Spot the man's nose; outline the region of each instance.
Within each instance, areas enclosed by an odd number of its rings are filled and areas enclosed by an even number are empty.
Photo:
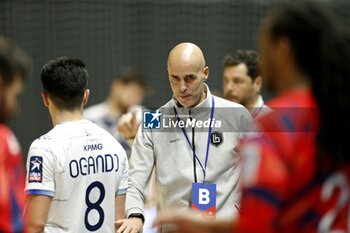
[[[187,85],[185,81],[186,80],[181,79],[180,84],[180,90],[181,92],[185,92],[187,89]]]

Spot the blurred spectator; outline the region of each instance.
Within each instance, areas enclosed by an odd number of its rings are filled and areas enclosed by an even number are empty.
[[[223,85],[224,97],[228,100],[244,105],[251,113],[253,118],[259,118],[268,111],[268,107],[265,105],[262,97],[260,93],[262,86],[263,81],[260,72],[259,66],[258,55],[255,51],[249,50],[239,50],[234,55],[227,54],[223,62],[224,66],[223,73]]]
[[[141,121],[142,115],[141,109],[137,110],[135,111],[131,111],[124,114],[118,119],[117,128],[117,132],[118,130],[120,136],[124,137],[127,141],[130,148],[131,148],[135,137],[139,128]],[[153,227],[153,223],[155,219],[157,213],[157,209],[156,205],[157,203],[155,183],[155,176],[153,171],[150,179],[150,183],[148,189],[148,194],[145,206],[144,214],[145,216],[145,222],[143,226],[143,233],[156,233],[158,228]]]
[[[19,143],[10,128],[9,129],[5,122],[15,115],[18,110],[18,104],[17,99],[22,92],[25,78],[27,73],[27,68],[28,62],[25,53],[10,41],[0,36],[0,233],[19,232],[24,232],[24,226],[23,213],[25,201],[24,187],[25,175],[22,159],[22,155]]]
[[[109,94],[107,98],[104,102],[88,107],[84,112],[84,117],[87,119],[92,121],[112,134],[121,144],[129,156],[130,156],[131,149],[125,137],[119,133],[118,128],[117,130],[119,120],[122,115],[128,113],[132,113],[123,117],[123,121],[132,121],[130,125],[135,125],[135,122],[141,122],[142,109],[141,104],[146,93],[147,88],[142,76],[133,70],[127,69],[117,75],[112,82]],[[132,138],[132,133],[128,133],[126,137]],[[139,124],[137,123],[137,129]]]

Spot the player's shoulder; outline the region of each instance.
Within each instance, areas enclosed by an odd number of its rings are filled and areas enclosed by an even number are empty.
[[[317,107],[310,102],[303,102],[297,103],[292,100],[288,100],[284,101],[283,99],[275,101],[284,107],[276,107],[271,109],[264,115],[256,119],[256,123],[261,127],[261,130],[269,132],[288,132],[286,133],[295,132],[313,132],[317,131],[318,127],[318,112]]]
[[[293,108],[291,107],[300,108],[304,108],[317,107],[317,103],[311,91],[309,90],[302,89],[302,90],[297,89],[295,90],[291,90],[287,91],[279,96],[269,101],[267,105],[273,108]]]
[[[70,135],[75,132],[75,128],[68,124],[64,123],[56,125],[53,128],[33,141],[30,147],[31,148],[49,148],[53,147],[57,148],[60,145],[68,145],[68,143],[70,139]]]
[[[86,127],[85,130],[88,130],[87,136],[89,136],[89,134],[94,135],[100,135],[106,137],[106,138],[115,139],[109,132],[100,126],[93,122],[89,120],[85,120],[86,124],[87,123],[85,127]]]
[[[107,141],[108,145],[117,147],[115,148],[119,150],[124,150],[123,148],[116,138],[107,131],[98,125],[90,121],[86,120],[88,123],[89,132],[95,137],[99,138],[104,141]]]
[[[50,130],[50,131],[45,134],[42,135],[34,140],[31,144],[30,148],[35,148],[50,147],[50,146],[55,138],[55,134],[53,129]],[[64,138],[63,136],[62,138]]]
[[[0,124],[0,138],[2,139],[7,138],[9,134],[12,134],[12,132],[10,128],[8,126],[4,124]]]
[[[15,155],[20,154],[21,152],[21,148],[19,143],[16,137],[13,132],[8,126],[4,124],[0,124],[0,147],[3,147],[0,149],[5,149],[6,152],[7,150],[10,154]]]

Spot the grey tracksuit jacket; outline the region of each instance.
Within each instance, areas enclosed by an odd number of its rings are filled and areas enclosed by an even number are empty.
[[[193,153],[182,131],[179,127],[152,129],[144,129],[141,125],[133,145],[130,159],[129,178],[129,185],[126,206],[126,212],[127,216],[133,213],[142,213],[147,193],[147,188],[151,173],[155,169],[157,192],[158,208],[189,208],[191,197],[191,186],[194,181]],[[216,205],[218,217],[231,217],[236,214],[235,204],[239,202],[240,194],[238,183],[240,173],[239,156],[234,150],[252,120],[250,113],[241,105],[213,96],[215,106],[214,115],[215,122],[221,121],[221,127],[212,127],[212,133],[219,133],[221,139],[210,145],[205,182],[216,183],[217,187],[217,196]],[[205,100],[197,106],[191,109],[177,106],[175,98],[160,108],[161,118],[168,126],[169,120],[176,121],[174,106],[181,119],[186,119],[190,113],[192,119],[201,120],[209,120],[212,104],[212,96],[207,86],[207,95]],[[195,146],[197,155],[204,166],[208,137],[208,129],[201,129],[195,128]],[[203,182],[203,172],[197,161],[196,172],[199,182]],[[185,128],[190,142],[192,143],[192,127]]]

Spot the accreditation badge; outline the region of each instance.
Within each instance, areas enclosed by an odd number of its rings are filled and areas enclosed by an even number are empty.
[[[191,206],[193,210],[198,211],[202,213],[207,216],[214,217],[216,216],[216,184],[208,183],[192,183],[192,201]]]

